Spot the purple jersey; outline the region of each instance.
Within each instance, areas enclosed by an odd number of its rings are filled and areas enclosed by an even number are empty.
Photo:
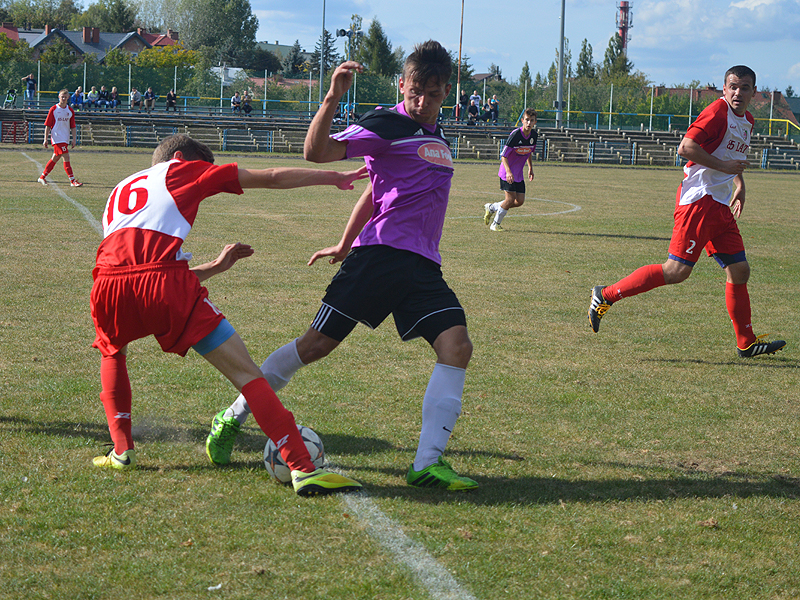
[[[332,137],[338,140],[347,142],[347,158],[364,156],[373,189],[373,214],[352,246],[384,245],[417,253],[441,265],[439,247],[454,169],[448,143],[439,125],[420,124],[410,118],[401,103],[390,109],[378,109],[368,112],[356,123]]]
[[[525,136],[521,127],[513,131],[509,136],[501,153],[501,157],[506,157],[515,182],[520,182],[524,181],[523,168],[528,159],[535,151],[538,138],[537,130],[533,129],[528,137]],[[507,172],[501,160],[501,164],[498,175],[502,180],[506,180]]]

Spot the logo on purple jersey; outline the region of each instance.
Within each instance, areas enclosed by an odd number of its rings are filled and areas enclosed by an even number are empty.
[[[429,142],[418,147],[418,154],[420,158],[430,163],[438,165],[452,167],[452,158],[449,149],[444,145],[438,142]]]

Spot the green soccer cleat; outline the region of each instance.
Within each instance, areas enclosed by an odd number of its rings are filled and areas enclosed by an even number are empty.
[[[452,469],[451,465],[440,456],[437,463],[431,465],[418,472],[414,470],[413,463],[409,468],[406,479],[408,484],[415,487],[426,488],[444,488],[448,490],[455,491],[471,490],[478,488],[478,483],[475,481],[466,477],[460,476]]]
[[[486,226],[490,225],[492,218],[493,212],[490,207],[491,207],[491,203],[486,203],[484,206],[485,211],[484,216],[484,222]]]
[[[93,458],[93,464],[98,467],[109,467],[120,470],[131,470],[136,468],[136,454],[134,449],[127,450],[120,455],[117,454],[112,447],[107,454]]]
[[[502,232],[506,231],[501,225],[496,223],[492,223],[490,227],[490,231]]]
[[[362,484],[354,480],[339,474],[319,468],[309,474],[294,469],[291,473],[293,487],[296,493],[301,496],[309,496],[326,495],[335,493],[356,491],[362,489]]]
[[[748,358],[768,354],[773,354],[784,348],[786,344],[786,342],[782,340],[777,340],[770,342],[762,341],[762,338],[766,337],[767,334],[756,337],[756,341],[745,349],[736,348],[740,358]]]
[[[599,331],[600,321],[613,303],[605,299],[602,292],[605,286],[600,285],[593,288],[592,287],[590,305],[588,312],[588,317],[592,330],[596,333]]]
[[[212,422],[212,426],[211,431],[206,440],[206,451],[209,458],[214,465],[225,465],[229,464],[234,442],[236,437],[240,431],[241,425],[234,417],[224,418],[225,409],[215,416]]]

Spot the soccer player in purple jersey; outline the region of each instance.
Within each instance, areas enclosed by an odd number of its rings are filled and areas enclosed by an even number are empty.
[[[299,369],[330,354],[360,322],[374,329],[391,313],[402,341],[422,336],[433,348],[437,360],[422,402],[422,424],[417,453],[405,479],[411,486],[466,490],[479,487],[476,481],[458,475],[442,456],[460,412],[466,369],[474,349],[467,332],[464,310],[442,277],[439,247],[453,171],[449,145],[437,121],[442,104],[451,89],[452,64],[448,53],[438,42],[430,41],[417,45],[405,63],[399,85],[404,100],[393,108],[372,110],[341,133],[329,135],[338,102],[353,82],[353,73],[363,68],[351,60],[340,65],[332,76],[331,87],[310,126],[305,142],[305,158],[315,163],[364,156],[371,184],[356,204],[339,245],[315,253],[309,264],[323,256],[331,256],[331,264],[344,259],[326,292],[320,310],[306,333],[272,353],[260,368],[274,389],[281,390]],[[207,443],[230,451],[235,433],[250,412],[242,396],[228,409],[218,414]]]
[[[534,178],[533,165],[533,156],[535,152],[538,136],[535,128],[537,117],[535,109],[527,108],[524,112],[522,119],[522,127],[515,130],[510,134],[501,153],[501,164],[498,174],[500,181],[500,188],[504,191],[505,197],[502,202],[488,203],[484,204],[484,222],[493,231],[504,231],[501,223],[510,208],[520,207],[524,204],[526,187],[523,175],[524,164],[528,164],[528,180],[532,182]]]

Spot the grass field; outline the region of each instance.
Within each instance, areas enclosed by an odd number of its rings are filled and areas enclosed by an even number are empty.
[[[0,274],[0,598],[108,598],[471,599],[610,598],[787,599],[800,597],[800,332],[797,301],[800,276],[800,179],[795,174],[748,172],[748,201],[740,221],[752,269],[750,289],[755,331],[788,340],[785,352],[748,361],[739,359],[724,302],[724,275],[713,260],[703,257],[688,282],[617,303],[594,335],[585,319],[591,285],[612,283],[640,265],[664,261],[679,170],[538,165],[526,205],[506,218],[507,233],[491,233],[482,223],[483,202],[500,197],[495,164],[458,164],[441,248],[445,275],[466,309],[475,354],[468,372],[461,417],[447,452],[456,469],[480,482],[480,489],[467,495],[415,489],[403,483],[419,434],[421,398],[433,365],[433,353],[422,340],[401,344],[390,319],[374,332],[360,326],[331,357],[299,373],[280,396],[299,421],[321,434],[331,464],[365,483],[365,494],[305,500],[269,479],[260,459],[265,440],[252,419],[239,439],[230,468],[214,469],[205,457],[204,442],[212,416],[235,398],[235,390],[199,356],[165,356],[151,338],[132,345],[128,363],[134,391],[133,422],[141,469],[130,474],[97,470],[90,462],[109,438],[99,394],[99,367],[88,303],[98,233],[93,226],[114,183],[149,164],[148,154],[75,151],[72,164],[84,188],[70,189],[60,164],[52,177],[65,196],[36,184],[37,169],[50,155],[39,148],[0,148]],[[336,242],[358,193],[316,188],[291,192],[258,192],[207,199],[186,245],[199,261],[211,260],[226,242],[243,241],[256,247],[256,255],[206,283],[212,298],[241,334],[257,362],[307,328],[335,268],[326,263],[304,266],[313,251]],[[243,167],[301,165],[296,158],[235,157]]]

